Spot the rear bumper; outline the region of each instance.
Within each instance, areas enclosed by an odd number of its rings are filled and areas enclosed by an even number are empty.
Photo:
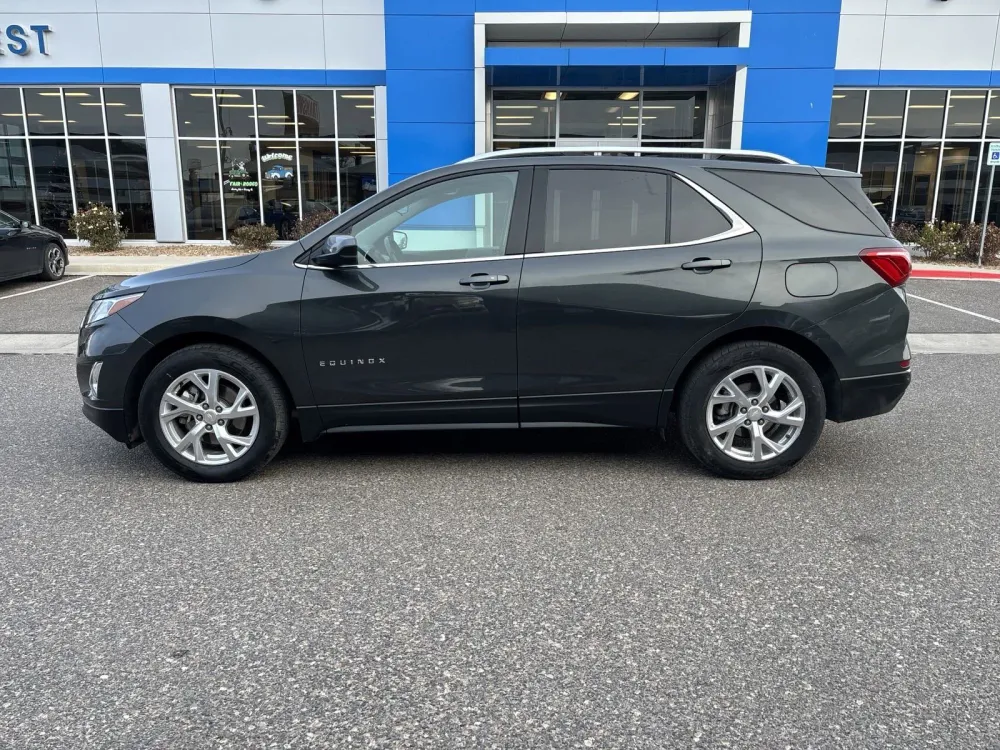
[[[836,422],[844,422],[861,419],[887,413],[894,409],[904,394],[911,381],[911,373],[909,369],[901,372],[883,375],[841,380],[839,386],[839,398],[837,403],[829,405],[828,418]]]

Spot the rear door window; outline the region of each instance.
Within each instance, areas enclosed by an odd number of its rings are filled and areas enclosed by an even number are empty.
[[[669,178],[667,174],[632,170],[602,169],[549,169],[546,191],[544,252],[558,252],[654,246],[667,244],[667,211]]]

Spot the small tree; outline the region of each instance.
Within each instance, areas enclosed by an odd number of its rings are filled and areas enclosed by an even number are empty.
[[[239,227],[230,233],[230,243],[246,252],[260,252],[268,249],[278,238],[278,233],[273,227],[260,224],[252,224]]]
[[[111,207],[101,204],[88,204],[87,208],[71,217],[69,221],[69,227],[79,238],[88,242],[93,249],[102,252],[110,252],[119,248],[125,236],[125,232],[121,226],[120,221],[122,213],[113,211]]]

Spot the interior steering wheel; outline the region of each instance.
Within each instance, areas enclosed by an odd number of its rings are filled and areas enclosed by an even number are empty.
[[[361,249],[359,246],[359,253],[369,263],[375,264],[396,263],[404,261],[401,250],[390,234],[384,237],[381,242],[376,241],[375,245],[369,249]]]

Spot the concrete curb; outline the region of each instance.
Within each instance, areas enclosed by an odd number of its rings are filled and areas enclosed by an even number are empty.
[[[918,264],[915,264],[910,278],[921,279],[958,280],[991,280],[1000,281],[1000,271],[989,270],[974,268],[952,268],[922,267]]]
[[[76,255],[70,254],[70,262],[66,271],[66,275],[124,275],[129,276],[211,260],[229,256],[106,256]]]

